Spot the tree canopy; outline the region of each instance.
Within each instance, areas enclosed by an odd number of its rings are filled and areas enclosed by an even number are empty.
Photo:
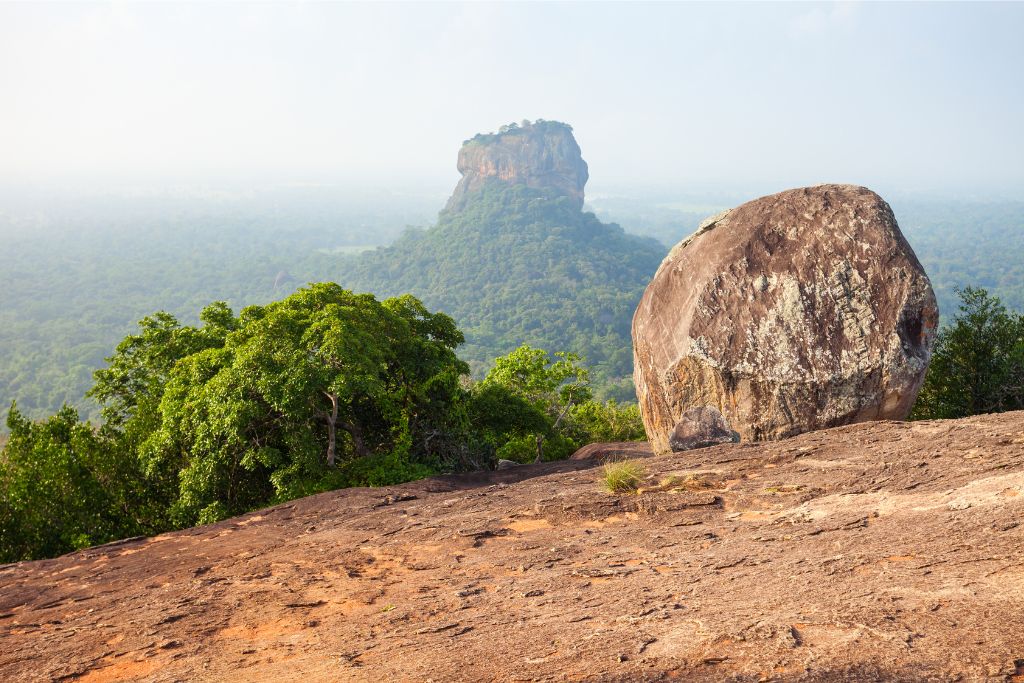
[[[499,391],[504,393],[503,406],[519,405],[513,429],[503,431],[498,456],[504,458],[524,462],[564,458],[581,446],[596,440],[637,440],[646,438],[637,406],[619,406],[613,399],[601,404],[592,400],[589,372],[579,355],[566,352],[556,352],[553,358],[543,350],[523,345],[506,355],[495,359],[493,367],[482,382],[477,385],[476,397],[486,396],[490,392]]]
[[[285,499],[340,485],[346,465],[354,459],[385,455],[403,462],[431,463],[430,436],[461,426],[453,417],[461,400],[458,378],[468,370],[453,351],[463,338],[448,315],[429,312],[411,296],[379,301],[370,294],[354,294],[334,284],[316,284],[271,305],[247,307],[236,319],[223,308],[215,323],[222,341],[181,358],[170,371],[159,404],[159,425],[140,446],[147,473],[154,477],[165,471],[178,473],[179,491],[171,512],[179,523],[212,521],[268,500]]]
[[[409,294],[382,301],[329,283],[312,284],[279,301],[234,312],[221,301],[203,308],[200,326],[183,325],[164,311],[145,317],[96,374],[90,395],[101,404],[105,422],[97,429],[68,406],[43,422],[31,422],[13,405],[8,420],[10,439],[0,454],[0,562],[52,555],[116,538],[205,523],[311,493],[345,486],[394,484],[436,473],[486,469],[500,456],[528,459],[565,457],[596,434],[618,430],[624,437],[643,438],[638,415],[613,403],[594,404],[590,399],[588,372],[577,355],[522,347],[499,359],[485,381],[473,383],[455,351],[464,337],[448,315],[431,311]]]
[[[961,301],[960,310],[951,324],[940,329],[929,368],[912,414],[914,419],[958,418],[978,414],[1024,409],[1024,315],[1008,312],[998,297],[990,296],[985,289],[969,287],[958,291]]]
[[[136,517],[146,513],[146,502],[137,498],[132,467],[107,449],[88,424],[80,422],[77,411],[66,406],[45,421],[31,422],[12,405],[7,417],[9,439],[0,456],[0,563],[50,556],[137,533],[144,527]]]
[[[467,336],[460,353],[478,379],[484,377],[494,357],[509,353],[524,343],[536,348],[565,350],[587,358],[597,396],[633,401],[631,317],[643,291],[664,256],[665,249],[653,240],[625,234],[618,225],[601,223],[592,213],[582,212],[570,198],[549,195],[541,190],[498,182],[484,185],[459,212],[443,212],[435,228],[408,232],[392,246],[346,259],[334,275],[344,286],[388,296],[410,291],[430,306],[452,315]]]

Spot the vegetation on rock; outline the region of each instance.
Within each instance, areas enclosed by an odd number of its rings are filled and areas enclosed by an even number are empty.
[[[392,246],[348,259],[337,275],[344,286],[388,296],[410,291],[427,305],[445,311],[456,320],[468,340],[460,352],[478,378],[484,375],[493,357],[510,352],[522,344],[549,349],[564,349],[587,358],[598,397],[633,401],[630,319],[644,288],[660,262],[664,249],[653,240],[626,235],[618,225],[601,223],[590,213],[579,211],[570,198],[553,196],[541,190],[492,182],[476,193],[462,211],[442,213],[437,225],[427,231],[409,231]]]
[[[539,118],[533,121],[525,120],[519,123],[514,122],[501,126],[496,133],[478,133],[472,138],[465,140],[463,144],[491,144],[508,135],[521,135],[531,133],[559,132],[564,131],[572,132],[572,126],[566,123]]]

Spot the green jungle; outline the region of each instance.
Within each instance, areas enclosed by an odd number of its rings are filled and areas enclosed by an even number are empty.
[[[630,319],[640,295],[666,252],[707,214],[686,203],[592,199],[593,211],[581,211],[564,198],[519,186],[491,185],[459,213],[441,213],[431,228],[395,228],[428,220],[435,198],[382,202],[389,208],[349,214],[341,227],[336,208],[304,200],[302,213],[283,207],[246,212],[231,202],[214,202],[201,211],[168,211],[156,222],[150,205],[107,226],[102,212],[9,213],[2,216],[6,247],[0,281],[0,396],[7,410],[0,465],[0,562],[47,557],[110,540],[201,524],[309,494],[341,487],[388,485],[441,473],[493,468],[500,458],[521,463],[565,458],[584,443],[644,439],[631,379]],[[893,209],[937,290],[944,321],[929,374],[912,418],[943,418],[1024,408],[1024,248],[1012,238],[1024,228],[1024,204],[909,201]],[[390,246],[364,245],[367,233]],[[637,231],[628,234],[612,218]]]

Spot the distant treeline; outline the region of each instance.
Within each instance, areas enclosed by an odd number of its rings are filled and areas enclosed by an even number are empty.
[[[292,200],[268,199],[253,212],[232,203],[139,203],[124,213],[123,204],[109,198],[84,206],[72,203],[59,208],[0,213],[0,237],[4,244],[0,276],[0,416],[15,398],[26,417],[41,418],[52,414],[66,401],[94,420],[100,416],[97,403],[84,398],[93,371],[140,318],[155,310],[166,310],[191,324],[206,301],[225,300],[234,308],[284,297],[306,282],[333,280],[349,286],[346,260],[337,249],[390,243],[409,225],[430,222],[442,200],[367,199],[364,209],[345,211],[341,202],[323,203],[302,194]],[[983,286],[1011,310],[1024,311],[1024,202],[903,201],[892,204],[903,229],[927,271],[937,292],[943,321],[948,322],[957,309],[956,287]],[[407,288],[412,293],[429,300],[431,307],[452,313],[471,341],[459,350],[480,378],[490,360],[525,341],[547,348],[563,348],[585,354],[593,365],[596,392],[627,399],[630,355],[624,344],[630,311],[625,292],[594,297],[581,290],[580,309],[608,305],[606,330],[564,330],[568,344],[542,344],[541,335],[560,331],[560,311],[535,322],[521,316],[526,299],[544,295],[529,288],[536,272],[516,273],[519,296],[491,300],[470,320],[440,301],[443,290]],[[653,236],[661,242],[661,256],[716,206],[657,200],[598,199],[594,202],[602,219],[618,221],[631,232]],[[578,278],[579,265],[552,264],[552,271],[568,285]],[[518,259],[513,238],[485,255],[490,258]],[[614,263],[597,263],[590,267],[614,279],[623,270]],[[572,248],[574,227],[551,236]],[[413,232],[404,242],[411,251],[420,232]],[[475,287],[473,272],[466,272],[467,287]],[[477,248],[467,240],[454,249]]]

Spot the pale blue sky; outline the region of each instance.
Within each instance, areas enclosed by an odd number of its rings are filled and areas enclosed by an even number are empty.
[[[1024,198],[1024,3],[630,4],[580,3],[374,4],[0,4],[0,182],[187,183],[273,183],[454,184],[456,151],[463,139],[513,120],[541,117],[571,122],[591,168],[592,187],[622,183],[686,188],[751,186],[773,189],[835,180],[903,190],[999,193]]]

